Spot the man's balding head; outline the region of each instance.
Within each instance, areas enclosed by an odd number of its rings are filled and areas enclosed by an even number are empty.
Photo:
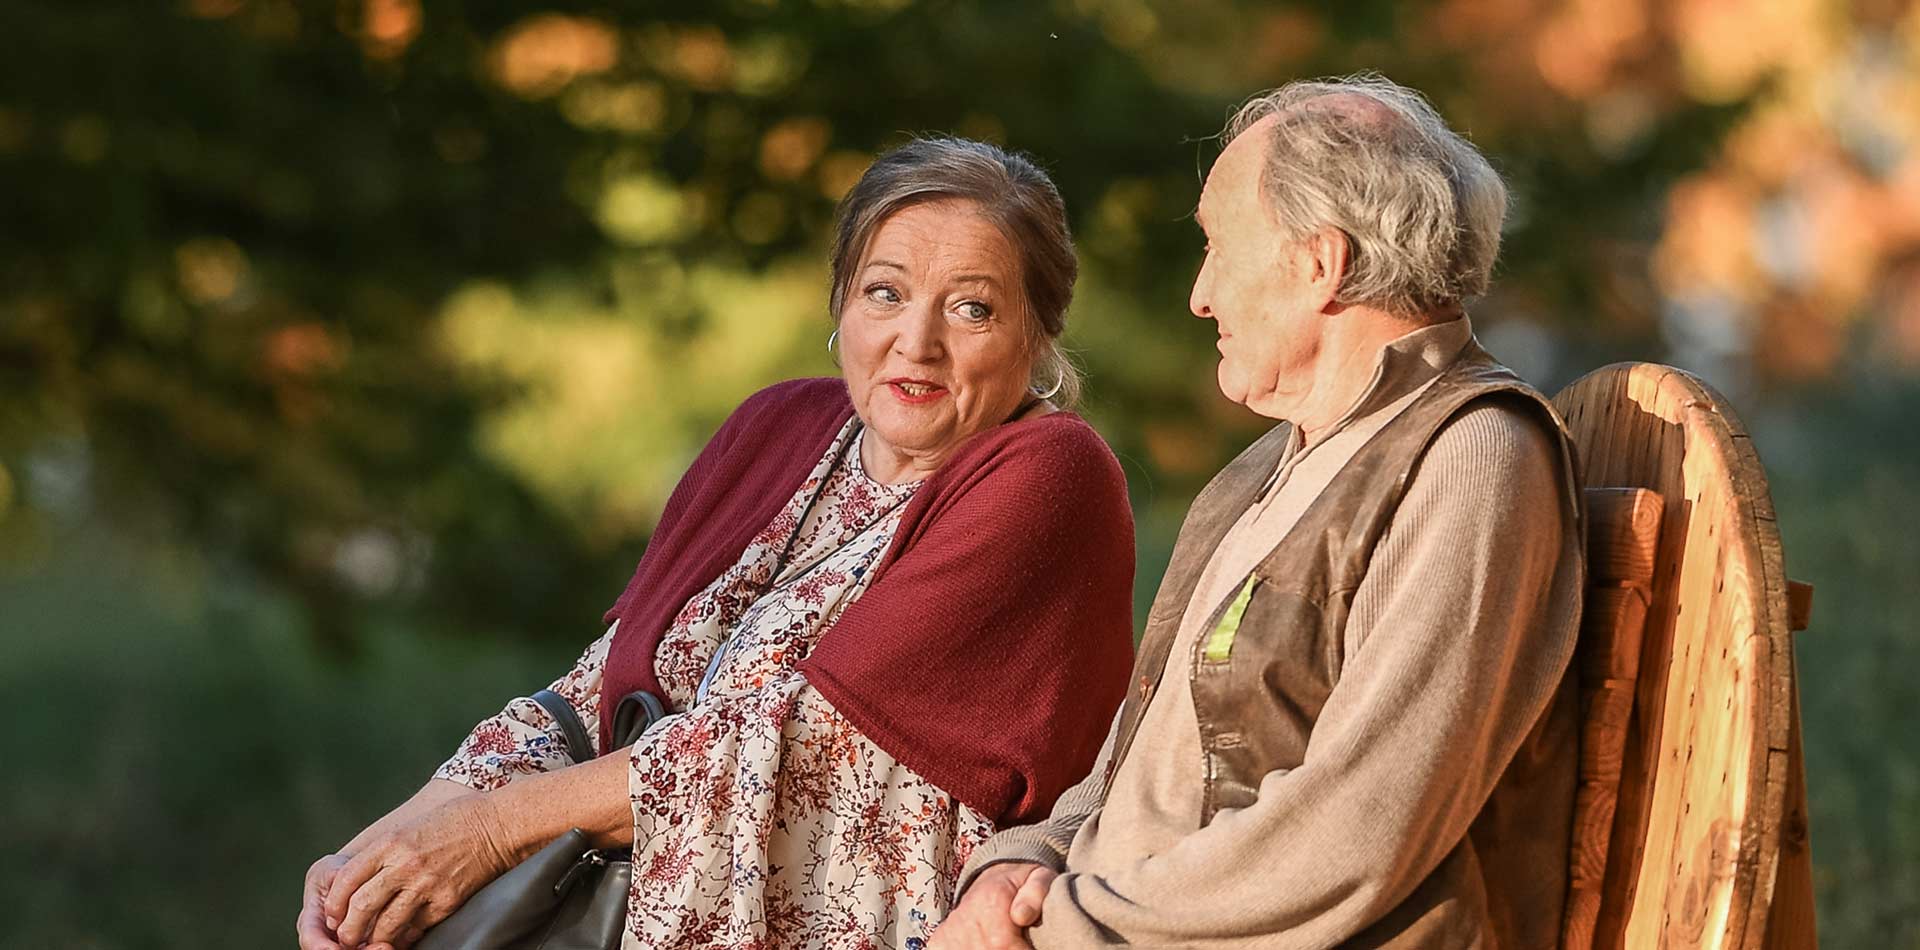
[[[1320,111],[1336,114],[1357,127],[1367,128],[1385,135],[1393,126],[1404,125],[1399,115],[1378,99],[1352,92],[1341,91],[1328,93],[1304,100],[1294,107],[1299,110]]]
[[[1263,163],[1260,193],[1281,229],[1292,238],[1329,226],[1347,235],[1352,263],[1339,297],[1341,303],[1366,305],[1406,316],[1449,314],[1486,290],[1497,254],[1506,203],[1506,187],[1482,155],[1447,124],[1420,94],[1376,75],[1295,82],[1251,99],[1233,117],[1223,135],[1229,152],[1246,156],[1256,144]]]

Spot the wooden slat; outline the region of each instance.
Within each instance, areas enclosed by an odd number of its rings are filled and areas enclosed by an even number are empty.
[[[1642,633],[1647,613],[1648,595],[1646,589],[1615,586],[1589,588],[1583,614],[1580,646],[1578,652],[1583,681],[1620,679],[1630,682],[1637,678],[1641,654]]]
[[[1663,385],[1672,372],[1662,367],[1633,366],[1621,376],[1622,397],[1606,438],[1621,445],[1621,450],[1597,461],[1605,466],[1602,484],[1625,484],[1651,488],[1674,500],[1677,518],[1663,519],[1662,541],[1658,551],[1653,600],[1643,642],[1643,662],[1636,690],[1636,709],[1623,762],[1623,774],[1601,918],[1595,929],[1603,947],[1652,945],[1647,924],[1664,916],[1665,883],[1646,872],[1667,866],[1675,821],[1662,812],[1661,785],[1677,783],[1677,750],[1665,741],[1675,731],[1666,714],[1674,702],[1685,703],[1684,676],[1676,686],[1671,673],[1676,664],[1684,671],[1693,651],[1691,641],[1674,635],[1682,607],[1677,600],[1679,574],[1686,561],[1688,531],[1698,492],[1690,493],[1682,471],[1687,444],[1679,395]]]
[[[1577,653],[1583,715],[1568,894],[1562,928],[1562,950],[1588,950],[1601,909],[1608,855],[1633,705],[1663,503],[1657,493],[1637,488],[1599,488],[1586,490],[1588,570],[1589,583]]]
[[[1786,813],[1782,820],[1780,860],[1772,904],[1766,926],[1765,950],[1800,950],[1817,947],[1813,894],[1810,840],[1807,813],[1803,743],[1796,689],[1792,702],[1793,714],[1787,761],[1788,783],[1786,797]]]
[[[1809,584],[1789,580],[1786,587],[1788,618],[1788,629],[1795,632],[1807,629],[1810,622],[1814,588]]]
[[[1584,492],[1588,510],[1588,575],[1590,584],[1617,583],[1646,587],[1651,583],[1659,537],[1658,530],[1665,503],[1659,493],[1645,488],[1625,487],[1591,487]]]
[[[1609,680],[1583,689],[1584,725],[1587,735],[1583,737],[1579,768],[1582,780],[1605,794],[1606,831],[1610,832],[1612,802],[1616,797],[1621,768],[1621,742],[1632,711],[1632,682],[1628,680]],[[1608,834],[1604,833],[1599,836],[1599,847],[1592,849],[1601,855],[1605,853]],[[1611,742],[1583,741],[1597,736],[1617,738]]]

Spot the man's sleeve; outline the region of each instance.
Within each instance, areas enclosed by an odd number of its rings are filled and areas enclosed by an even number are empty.
[[[989,866],[999,863],[1026,862],[1044,865],[1057,872],[1064,871],[1068,850],[1079,829],[1104,800],[1106,789],[1106,774],[1120,720],[1117,711],[1107,737],[1088,775],[1060,795],[1047,819],[1033,824],[1011,827],[1000,831],[976,848],[968,858],[955,890],[955,900],[959,900],[976,877]]]
[[[1068,873],[1054,881],[1031,939],[1036,948],[1128,943],[1202,946],[1214,939],[1263,936],[1263,947],[1330,947],[1361,931],[1404,900],[1464,836],[1504,769],[1549,703],[1571,658],[1578,623],[1579,540],[1565,518],[1558,458],[1547,433],[1531,419],[1495,405],[1471,410],[1444,429],[1421,464],[1355,596],[1348,628],[1349,659],[1314,728],[1300,768],[1267,774],[1250,807],[1222,811],[1208,826],[1108,877]]]

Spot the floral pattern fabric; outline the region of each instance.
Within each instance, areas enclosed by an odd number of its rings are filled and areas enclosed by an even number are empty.
[[[894,947],[917,950],[952,905],[952,885],[972,848],[992,834],[992,822],[898,763],[834,710],[795,667],[865,588],[916,485],[884,485],[869,478],[859,464],[859,426],[851,421],[779,515],[752,541],[737,563],[684,606],[656,649],[655,670],[670,708],[684,710],[661,721],[629,750],[629,789],[634,819],[634,884],[629,903],[626,948],[722,948]],[[499,715],[480,724],[435,776],[486,789],[570,763],[559,728],[536,702],[517,698]],[[596,721],[610,629],[553,688],[590,724]]]

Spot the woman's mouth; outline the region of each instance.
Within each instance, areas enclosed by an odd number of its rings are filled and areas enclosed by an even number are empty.
[[[934,401],[946,393],[945,388],[926,381],[897,379],[888,381],[888,385],[899,399],[910,404],[924,403]]]

